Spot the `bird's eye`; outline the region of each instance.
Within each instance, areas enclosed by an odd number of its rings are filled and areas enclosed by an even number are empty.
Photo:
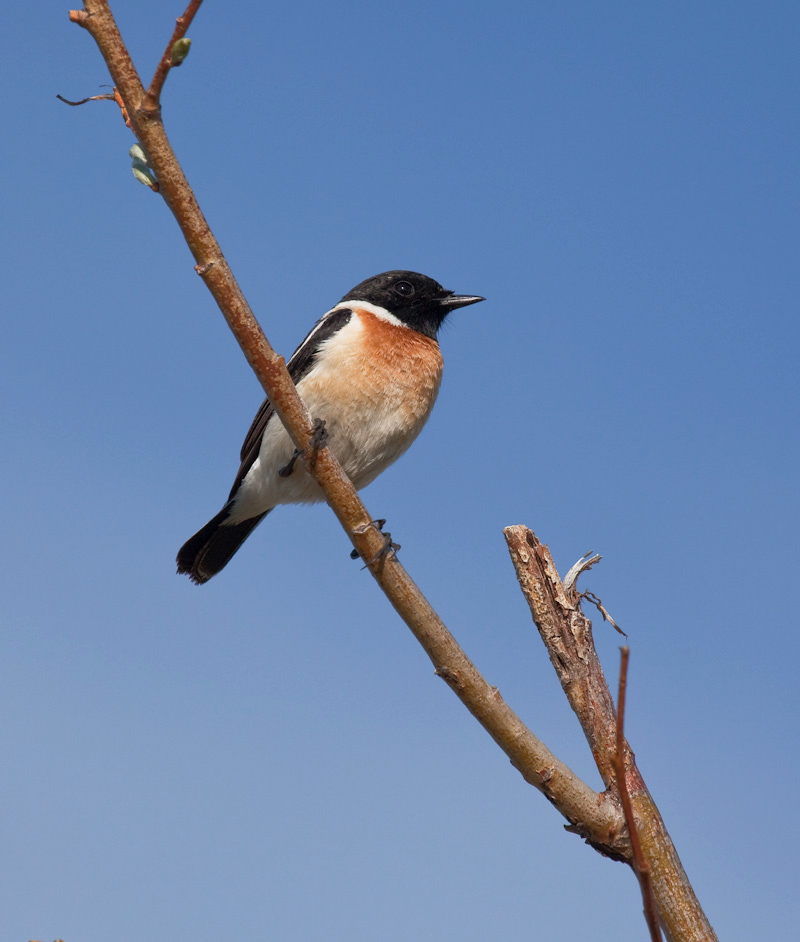
[[[394,292],[405,298],[411,297],[415,292],[414,286],[410,283],[406,281],[398,281],[393,287]]]

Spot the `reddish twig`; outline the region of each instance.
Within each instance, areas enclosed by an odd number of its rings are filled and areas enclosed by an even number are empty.
[[[617,708],[616,737],[616,779],[617,789],[628,829],[633,855],[633,868],[639,881],[643,900],[644,912],[652,942],[662,942],[662,938],[652,884],[650,867],[643,854],[626,779],[625,758],[624,720],[629,652],[629,648],[624,646],[620,648],[621,658]]]
[[[181,63],[176,63],[173,59],[172,51],[176,42],[184,37],[190,26],[203,0],[191,0],[183,14],[177,18],[175,28],[171,38],[168,43],[157,67],[150,85],[146,93],[142,106],[148,110],[157,110],[160,106],[160,96],[168,74],[171,69]]]
[[[113,87],[113,97],[120,109],[123,120],[128,129],[132,130],[132,126],[126,106],[117,88]]]

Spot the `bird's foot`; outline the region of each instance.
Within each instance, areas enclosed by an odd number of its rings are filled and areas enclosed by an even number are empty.
[[[314,418],[314,427],[310,443],[305,455],[309,460],[312,465],[315,461],[320,450],[327,445],[329,437],[326,427],[325,420],[318,418]]]
[[[383,532],[383,527],[386,523],[386,519],[378,519],[354,529],[356,533],[364,533],[369,528],[375,529],[384,537],[384,546],[370,559],[365,561],[365,569],[382,558],[396,558],[397,551],[401,548],[400,544],[395,543],[392,541],[390,532]],[[358,559],[361,554],[355,549],[350,552],[351,559]]]
[[[317,418],[314,421],[314,428],[309,445],[305,452],[304,457],[307,457],[313,464],[320,449],[326,445],[328,440],[328,434],[324,420]],[[293,472],[296,463],[301,454],[300,450],[296,449],[288,463],[278,471],[278,475],[282,477],[289,477]]]
[[[300,451],[296,448],[291,458],[286,465],[278,470],[278,475],[282,477],[288,477],[292,474],[296,462],[300,455]]]

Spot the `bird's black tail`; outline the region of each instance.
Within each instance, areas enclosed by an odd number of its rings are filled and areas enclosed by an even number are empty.
[[[177,559],[178,573],[186,573],[195,584],[202,584],[223,569],[253,530],[269,511],[240,523],[230,524],[225,523],[230,514],[230,505],[226,505],[220,512],[185,543],[178,552]]]

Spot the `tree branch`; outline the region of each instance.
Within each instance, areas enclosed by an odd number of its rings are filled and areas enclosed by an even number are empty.
[[[372,561],[368,569],[431,659],[438,675],[443,678],[505,753],[526,781],[541,791],[571,823],[571,827],[600,851],[618,859],[627,858],[630,852],[621,811],[615,796],[593,791],[539,741],[505,702],[497,689],[489,685],[476,669],[400,563],[379,554],[384,545],[383,537],[370,524],[372,518],[330,450],[321,446],[309,471],[319,484],[327,500],[361,556]],[[197,264],[196,269],[211,292],[297,449],[304,454],[311,443],[314,425],[287,372],[283,358],[272,349],[241,292],[183,174],[164,131],[159,108],[148,108],[145,92],[105,0],[86,0],[84,11],[73,11],[69,18],[89,31],[98,46],[129,114],[132,127],[157,176],[161,194],[174,215]]]
[[[626,789],[629,796],[644,863],[649,869],[660,922],[669,942],[716,942],[717,937],[702,910],[657,808],[644,783],[629,745],[621,735],[618,743],[616,712],[594,645],[590,622],[579,609],[579,597],[573,581],[578,577],[573,566],[569,590],[562,584],[548,548],[526,526],[505,528],[504,533],[522,591],[530,607],[532,615],[571,706],[578,717],[609,795],[619,796],[617,765],[621,754]],[[624,860],[633,867],[633,854],[629,851]]]
[[[569,590],[564,588],[549,551],[526,526],[511,526],[503,531],[521,588],[530,606],[533,617],[571,707],[579,719],[596,764],[606,788],[611,788],[615,782],[616,720],[614,705],[594,645],[591,622],[580,610],[573,581]]]

